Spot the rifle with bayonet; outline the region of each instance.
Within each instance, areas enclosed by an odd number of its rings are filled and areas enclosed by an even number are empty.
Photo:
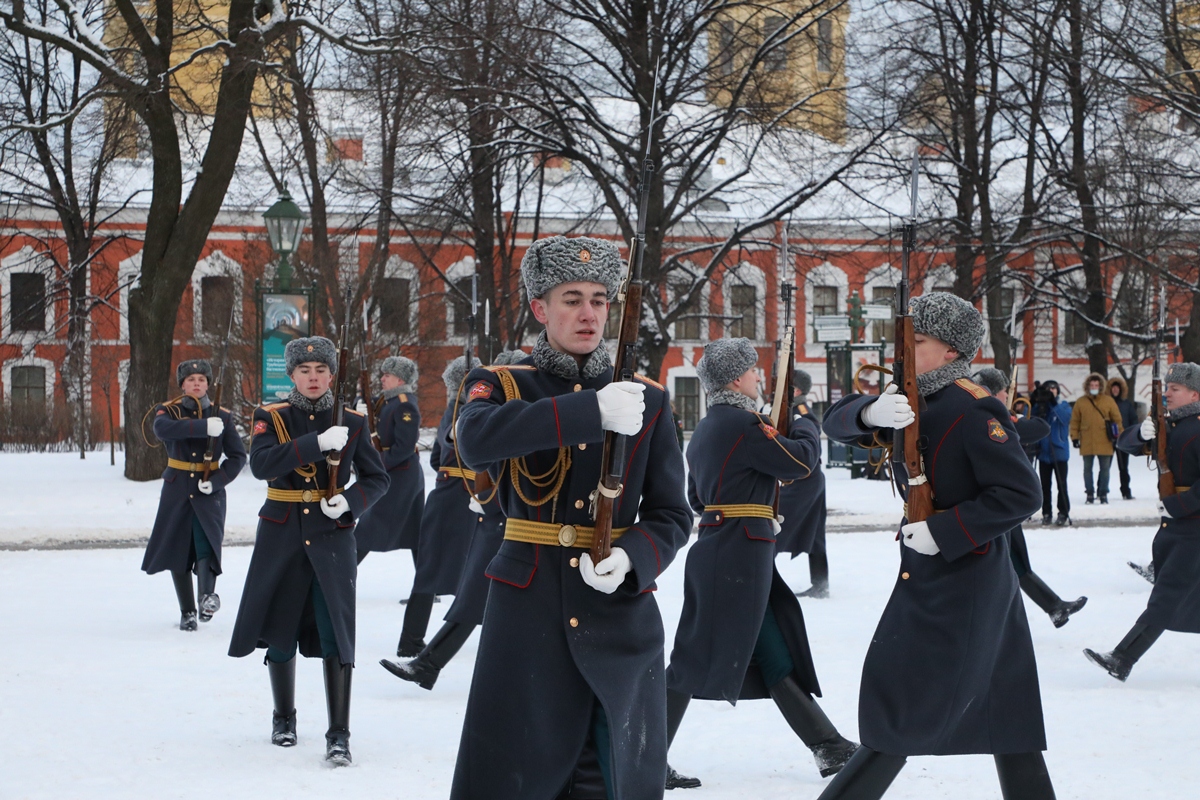
[[[1165,289],[1160,289],[1159,316],[1155,339],[1155,346],[1152,370],[1152,389],[1151,406],[1155,427],[1154,456],[1158,471],[1158,490],[1160,501],[1173,496],[1176,488],[1174,478],[1169,466],[1167,447],[1168,431],[1163,396],[1163,389],[1160,371],[1160,362],[1165,321]]]
[[[471,274],[471,284],[470,311],[468,317],[468,329],[464,344],[464,360],[467,375],[471,370],[475,355],[475,341],[479,303],[478,298],[478,274]],[[482,504],[486,503],[490,498],[494,485],[490,475],[486,470],[481,470],[476,473],[473,496]]]
[[[636,232],[631,242],[625,277],[619,286],[616,301],[621,306],[621,320],[614,362],[614,381],[632,381],[635,373],[636,353],[642,308],[643,285],[642,281],[650,188],[655,168],[650,156],[655,120],[658,80],[658,71],[656,67],[644,156],[641,167],[638,186],[638,216]],[[626,458],[627,437],[606,430],[603,444],[600,481],[591,495],[591,512],[594,522],[593,544],[590,553],[593,563],[597,564],[610,555],[611,549],[614,500],[622,493]]]
[[[893,441],[893,463],[896,470],[903,469],[908,478],[905,497],[907,523],[925,522],[933,513],[932,488],[924,471],[920,444],[920,410],[921,398],[917,385],[913,318],[909,310],[911,284],[910,279],[911,257],[915,247],[919,157],[914,153],[911,177],[911,195],[910,214],[904,222],[902,238],[901,278],[897,294],[895,348],[893,363],[893,381],[900,393],[906,396],[914,414],[913,422],[909,426],[895,431]]]
[[[364,299],[361,338],[359,379],[360,393],[367,410],[367,423],[371,441],[377,451],[382,452],[383,448],[378,435],[375,404],[371,395],[371,380],[367,350],[368,338],[368,321],[366,301]]]
[[[235,309],[231,308],[226,336],[222,345],[221,361],[218,369],[216,381],[210,396],[211,416],[219,417],[222,394],[224,373],[227,361],[227,357],[235,316]],[[203,460],[202,481],[207,482],[210,478],[215,457],[215,448],[217,437],[209,435],[207,439]]]
[[[772,426],[786,438],[790,429],[795,363],[795,329],[791,322],[792,298],[797,286],[786,282],[782,287],[782,299],[784,307],[784,321],[783,332],[778,344],[775,374],[773,382],[773,397],[770,417]],[[777,517],[779,513],[780,485],[777,481],[774,509]],[[786,240],[784,251],[786,256]]]
[[[1007,395],[1006,410],[1012,415],[1017,390],[1018,376],[1017,352],[1018,346],[1016,336],[1017,305],[1014,298],[1009,327],[1009,336],[1011,375]]]
[[[338,370],[334,380],[334,401],[332,426],[345,426],[345,404],[350,400],[355,389],[353,374],[350,364],[349,332],[353,289],[348,287],[345,299],[343,324],[338,332],[340,338],[338,356]],[[337,493],[337,480],[343,451],[330,451],[326,456],[329,477],[325,496],[326,500],[331,500]]]

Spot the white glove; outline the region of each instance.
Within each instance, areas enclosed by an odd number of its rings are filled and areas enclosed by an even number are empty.
[[[586,553],[580,556],[579,569],[585,583],[598,591],[607,594],[612,594],[622,583],[632,567],[630,559],[626,552],[621,548],[613,546],[609,556],[594,566],[590,554]]]
[[[613,382],[597,391],[597,399],[603,428],[624,435],[634,435],[642,428],[645,405],[643,396],[645,385],[629,381]]]
[[[472,496],[469,501],[469,508],[474,512],[481,515],[484,514],[484,509],[480,503],[478,502],[476,498]]]
[[[860,414],[863,425],[867,427],[901,429],[912,423],[915,419],[915,414],[910,405],[906,396],[898,393],[898,388],[894,383],[889,385],[877,399],[865,407]]]
[[[778,515],[770,521],[774,535],[778,536],[782,530],[782,524],[785,520],[784,515]]]
[[[344,426],[332,426],[325,431],[318,435],[317,441],[319,448],[322,452],[339,451],[345,447],[348,440],[348,427]]]
[[[197,485],[197,488],[202,494],[211,495],[214,487],[211,481],[200,480]]]
[[[358,413],[363,415],[367,415],[368,411],[367,404],[360,399],[356,405],[355,409]]]
[[[934,539],[928,526],[927,522],[923,522],[905,524],[901,529],[901,540],[904,545],[924,555],[931,556],[940,553],[940,548]]]
[[[1140,438],[1144,441],[1151,441],[1155,439],[1156,433],[1156,428],[1153,416],[1148,415],[1141,425],[1139,431]]]
[[[349,510],[349,504],[343,494],[337,494],[330,500],[323,497],[320,501],[320,506],[323,513],[328,517],[332,519],[337,519]]]
[[[214,416],[206,419],[207,435],[210,437],[216,437],[222,435],[224,428],[224,421],[218,416]]]

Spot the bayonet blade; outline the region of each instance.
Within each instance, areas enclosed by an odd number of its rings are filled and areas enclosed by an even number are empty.
[[[910,207],[910,211],[909,218],[915,223],[917,217],[918,197],[919,156],[918,152],[914,151],[911,172]]]

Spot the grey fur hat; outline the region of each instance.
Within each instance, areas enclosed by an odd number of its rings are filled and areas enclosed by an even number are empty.
[[[187,377],[193,374],[203,374],[211,385],[213,378],[213,372],[211,364],[207,359],[192,359],[181,362],[177,367],[176,374],[178,385],[182,386],[182,384]]]
[[[415,386],[417,382],[419,373],[416,362],[404,356],[392,356],[385,359],[380,366],[379,375],[389,374],[399,379],[403,385]]]
[[[448,363],[442,375],[443,381],[446,387],[448,397],[452,398],[458,391],[468,371],[466,364],[465,356],[459,356]],[[472,357],[471,369],[482,366],[482,362],[478,358]]]
[[[812,384],[812,380],[811,376],[807,371],[796,368],[793,373],[793,386],[794,390],[803,396],[807,396],[811,392]]]
[[[1176,383],[1194,391],[1200,392],[1200,365],[1188,362],[1174,363],[1169,366],[1164,379],[1164,383]]]
[[[913,317],[913,325],[915,332],[935,337],[958,351],[961,359],[969,362],[975,357],[983,341],[985,329],[982,317],[977,309],[967,301],[949,292],[932,292],[913,298],[910,302],[910,312]]]
[[[723,388],[732,381],[738,378],[757,363],[758,354],[748,338],[726,338],[710,342],[704,349],[704,355],[696,365],[697,372],[706,392],[713,392]]]
[[[540,298],[556,286],[566,282],[586,281],[604,284],[610,300],[614,298],[622,278],[624,265],[616,245],[608,241],[589,237],[575,237],[555,236],[537,240],[527,250],[521,262],[521,273],[528,298]]]
[[[324,337],[301,337],[287,342],[285,350],[285,358],[287,374],[291,375],[296,367],[302,363],[315,362],[324,363],[329,367],[331,372],[336,373],[338,368],[338,359],[337,350],[332,341]]]
[[[527,355],[525,352],[519,349],[513,350],[504,350],[497,354],[493,360],[492,366],[503,366],[517,363],[524,359]]]
[[[995,396],[1009,388],[1010,382],[1008,377],[1005,373],[998,369],[993,367],[984,367],[977,371],[972,377],[973,381],[988,391],[991,395]]]

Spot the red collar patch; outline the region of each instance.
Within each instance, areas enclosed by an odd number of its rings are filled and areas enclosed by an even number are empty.
[[[1003,443],[1009,438],[1007,433],[999,421],[993,417],[988,420],[988,435],[992,440]]]

